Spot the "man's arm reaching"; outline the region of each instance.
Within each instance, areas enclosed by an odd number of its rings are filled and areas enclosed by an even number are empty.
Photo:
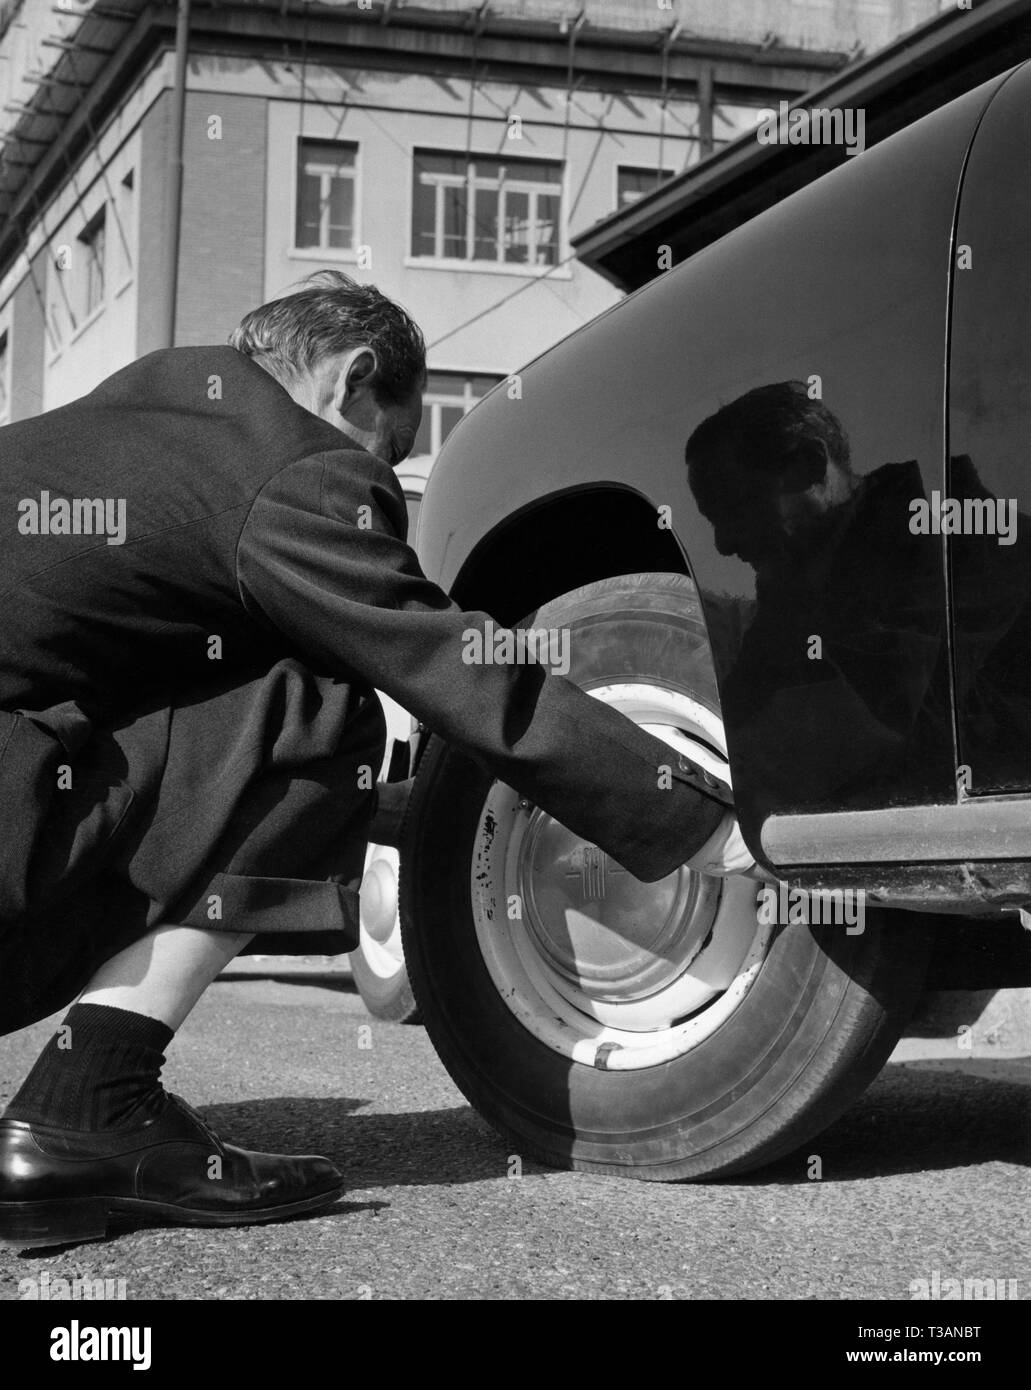
[[[304,459],[282,470],[258,496],[240,538],[236,577],[248,610],[273,626],[319,667],[386,692],[426,725],[646,882],[665,876],[710,842],[727,820],[725,789],[708,787],[689,761],[615,711],[538,665],[470,664],[468,633],[489,621],[485,613],[464,613],[422,574],[413,551],[404,542],[404,500],[393,473],[385,464],[362,451],[340,451]]]

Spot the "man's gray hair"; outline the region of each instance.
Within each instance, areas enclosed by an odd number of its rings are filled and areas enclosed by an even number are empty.
[[[304,288],[249,312],[229,337],[229,344],[254,360],[285,385],[316,368],[320,362],[364,345],[374,349],[379,367],[372,386],[381,404],[404,402],[424,387],[426,375],[425,342],[419,327],[403,309],[372,285],[361,284],[342,272],[323,269],[306,278]]]

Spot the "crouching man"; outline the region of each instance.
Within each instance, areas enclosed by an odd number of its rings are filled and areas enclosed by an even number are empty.
[[[0,1034],[21,1028],[76,1000],[0,1121],[0,1238],[25,1247],[101,1237],[114,1211],[213,1226],[262,1221],[318,1209],[340,1194],[342,1176],[328,1159],[251,1153],[224,1143],[191,1108],[159,1084],[165,1049],[203,991],[240,950],[342,953],[357,945],[356,889],[378,797],[371,780],[382,759],[384,731],[376,687],[642,879],[657,880],[697,854],[711,872],[744,867],[727,796],[633,723],[537,665],[466,665],[463,632],[490,619],[461,611],[421,573],[406,540],[406,505],[392,469],[410,451],[419,426],[426,351],[417,325],[376,289],[326,271],[302,289],[249,314],[224,347],[157,351],[114,375],[80,401],[0,431],[0,520],[4,602],[0,646]],[[120,517],[117,535],[83,521]],[[673,789],[657,770],[673,763]]]

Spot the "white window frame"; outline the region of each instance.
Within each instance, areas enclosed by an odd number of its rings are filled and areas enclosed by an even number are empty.
[[[289,256],[298,259],[356,261],[359,247],[362,243],[361,230],[361,148],[359,142],[350,139],[341,140],[331,136],[322,136],[309,132],[297,136],[294,145],[293,198]],[[353,187],[353,211],[352,244],[348,247],[334,247],[324,244],[303,247],[297,245],[298,204],[300,197],[300,180],[304,163],[304,146],[305,142],[340,145],[353,151],[354,162],[342,175],[340,165],[333,170],[326,166],[329,177],[350,176]],[[326,227],[320,218],[320,238],[328,232],[329,200],[320,196]]]
[[[419,254],[411,246],[414,236],[410,236],[410,253],[405,263],[412,266],[431,265],[501,269],[525,273],[554,273],[564,258],[565,167],[562,161],[545,158],[536,161],[554,166],[554,179],[548,183],[518,177],[518,170],[527,161],[502,159],[495,155],[467,155],[464,151],[422,148],[413,151],[412,219],[414,225],[414,189],[417,180],[434,188],[434,242],[432,254]],[[505,237],[506,203],[508,192],[528,194],[528,261],[506,260],[504,252],[509,243]],[[466,189],[465,254],[457,256],[444,252],[445,202],[444,189],[449,187]],[[495,240],[495,257],[476,257],[476,193],[495,193],[498,234]],[[536,259],[540,248],[537,231],[541,220],[538,215],[538,199],[541,195],[558,198],[558,215],[554,238],[555,258],[553,262],[538,263]],[[419,170],[417,163],[420,154],[451,156],[467,161],[465,174]],[[498,174],[477,173],[477,161],[501,165]]]
[[[430,454],[435,458],[443,444],[441,410],[447,407],[461,407],[465,416],[484,397],[476,395],[473,390],[473,378],[477,376],[484,377],[497,376],[499,383],[505,379],[503,374],[486,371],[474,371],[432,367],[428,370],[431,375],[448,375],[463,378],[461,392],[450,393],[427,389],[423,395],[423,410],[430,413]]]
[[[75,331],[75,326],[71,325],[69,312],[65,299],[65,293],[58,288],[59,283],[55,278],[61,274],[51,254],[48,258],[47,272],[46,323],[44,329],[44,336],[48,366],[57,360]],[[62,316],[65,321],[62,332]]]
[[[107,198],[99,197],[86,203],[92,210],[83,219],[79,230],[75,232],[67,222],[48,239],[46,287],[47,324],[44,330],[48,366],[56,362],[66,347],[77,340],[105,311],[113,296],[111,269],[112,255]],[[96,231],[102,221],[104,230],[103,268],[103,294],[93,306],[89,306],[89,258]],[[58,250],[66,244],[71,252],[71,264],[69,270],[60,270],[58,263]]]
[[[110,279],[108,270],[109,248],[107,205],[106,200],[76,236],[82,250],[77,254],[85,256],[81,282],[82,316],[79,327],[84,326],[103,311],[109,297]],[[91,291],[94,285],[94,271],[99,266],[100,293],[97,299],[91,303]],[[94,254],[98,235],[101,239],[101,253],[99,257]]]
[[[115,202],[112,210],[115,222],[114,229],[115,257],[117,272],[114,296],[120,296],[134,280],[136,259],[138,255],[138,210],[139,206],[137,169],[135,163],[119,175],[114,185]]]

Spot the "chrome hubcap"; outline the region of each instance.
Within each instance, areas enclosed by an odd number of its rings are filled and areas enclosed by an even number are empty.
[[[640,882],[596,846],[587,843],[505,785],[495,782],[488,793],[477,832],[470,878],[471,901],[478,941],[488,970],[504,1002],[536,1038],[571,1059],[607,1069],[636,1069],[664,1062],[698,1044],[735,1010],[760,968],[770,930],[756,921],[757,884],[753,880],[702,875],[683,866],[655,884]],[[713,712],[682,693],[651,685],[628,684],[596,688],[588,693],[613,705],[729,783],[722,723]]]
[[[528,815],[520,857],[519,891],[524,905],[524,920],[541,956],[559,977],[588,998],[613,1002],[644,998],[669,985],[683,970],[712,927],[719,899],[718,883],[684,868],[655,883],[642,884],[596,846],[584,842],[543,812],[535,809]]]
[[[392,866],[382,856],[374,859],[367,869],[362,881],[360,891],[360,903],[361,925],[373,940],[382,944],[388,941],[394,930],[397,915],[398,903],[396,875]]]
[[[398,904],[399,860],[396,849],[377,845],[369,845],[366,857],[366,868],[360,888],[359,905],[360,927],[360,950],[368,967],[384,980],[396,975],[404,963]]]

